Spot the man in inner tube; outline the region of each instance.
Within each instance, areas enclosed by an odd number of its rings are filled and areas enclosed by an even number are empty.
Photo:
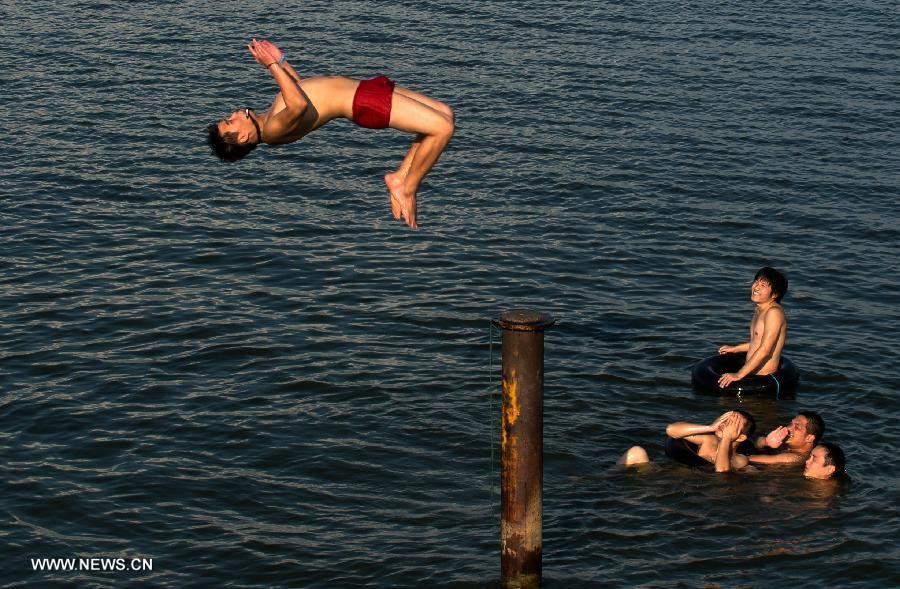
[[[707,425],[679,422],[668,425],[665,432],[672,439],[683,439],[697,446],[697,456],[713,465],[716,472],[727,472],[747,467],[748,457],[737,453],[738,446],[753,434],[756,426],[754,418],[748,412],[741,410],[725,412],[711,424]],[[625,453],[618,463],[629,466],[650,462],[645,450],[639,446],[634,446]]]
[[[749,455],[749,461],[754,464],[802,464],[807,460],[814,448],[825,432],[825,425],[823,420],[817,413],[810,411],[801,411],[794,417],[789,425],[776,428],[766,436],[758,438],[754,444],[757,450],[761,450],[769,453]]]
[[[734,382],[751,375],[767,375],[776,372],[779,366],[780,358],[785,341],[787,324],[785,314],[780,302],[787,291],[787,280],[780,272],[770,267],[763,267],[756,274],[751,287],[751,301],[757,305],[750,326],[750,341],[733,346],[724,345],[719,348],[719,354],[746,352],[745,364],[735,373],[724,373],[718,380],[719,387],[724,388]]]

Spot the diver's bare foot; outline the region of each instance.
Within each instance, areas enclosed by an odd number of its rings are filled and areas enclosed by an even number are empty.
[[[399,173],[394,173],[385,175],[384,179],[390,193],[392,213],[396,219],[403,219],[407,225],[414,229],[417,229],[416,218],[416,199],[415,195],[409,195],[404,188],[404,180]]]
[[[402,185],[402,179],[396,178],[400,175],[397,173],[392,173],[384,176],[385,183],[390,193],[390,206],[393,217],[397,220],[401,220],[401,210],[400,203],[394,193],[392,186],[398,182]]]

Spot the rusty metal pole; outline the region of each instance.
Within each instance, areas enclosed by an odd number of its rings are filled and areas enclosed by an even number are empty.
[[[493,323],[502,330],[501,512],[501,578],[503,589],[533,589],[540,587],[542,563],[543,406],[544,348],[544,330],[554,324],[555,320],[550,315],[528,310],[512,310],[503,312]]]

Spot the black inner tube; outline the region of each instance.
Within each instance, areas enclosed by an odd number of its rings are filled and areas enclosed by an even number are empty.
[[[677,439],[669,437],[666,442],[665,449],[666,455],[673,459],[689,467],[698,468],[705,470],[714,470],[713,464],[699,456],[697,452],[700,447],[684,439]]]
[[[692,383],[697,390],[708,393],[717,394],[770,394],[779,397],[794,390],[799,382],[799,374],[793,363],[786,356],[781,356],[778,370],[774,374],[759,376],[750,376],[732,383],[727,387],[721,389],[718,385],[718,379],[723,373],[736,372],[743,366],[745,359],[745,354],[721,354],[706,358],[697,363],[692,370]]]

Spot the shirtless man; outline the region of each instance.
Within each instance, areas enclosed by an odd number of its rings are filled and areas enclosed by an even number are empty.
[[[725,472],[746,467],[748,463],[747,457],[736,452],[738,446],[755,432],[755,421],[749,413],[741,410],[727,412],[708,425],[678,422],[667,425],[666,434],[676,440],[686,440],[697,447],[696,454],[701,459],[713,464],[716,472]],[[634,446],[625,453],[618,463],[628,466],[650,462],[645,450],[639,446]]]
[[[755,447],[760,450],[776,451],[770,454],[753,454],[748,457],[750,462],[754,464],[801,464],[807,460],[814,448],[825,432],[825,423],[817,413],[810,411],[801,411],[796,415],[788,426],[781,426],[775,429],[766,436],[756,440]]]
[[[804,474],[805,478],[820,479],[836,479],[845,476],[845,455],[841,448],[835,444],[827,442],[823,442],[814,448],[805,463]]]
[[[723,345],[718,350],[720,354],[746,352],[745,364],[735,373],[723,373],[717,382],[722,389],[750,375],[766,375],[776,372],[779,366],[780,358],[785,341],[787,324],[784,312],[779,303],[787,290],[787,279],[776,270],[770,267],[764,267],[758,271],[751,286],[751,301],[757,305],[750,326],[750,341],[735,346]]]
[[[391,128],[416,135],[408,152],[397,170],[384,176],[394,219],[403,219],[410,228],[416,228],[417,192],[424,177],[436,163],[454,133],[454,112],[445,104],[398,86],[384,76],[362,81],[340,76],[301,78],[287,61],[283,52],[270,42],[254,40],[248,46],[251,56],[275,78],[280,90],[269,109],[260,114],[249,108],[236,111],[226,118],[208,127],[208,141],[215,154],[224,161],[236,161],[244,157],[260,143],[274,145],[294,142],[335,118],[349,118],[358,125],[369,128]]]

